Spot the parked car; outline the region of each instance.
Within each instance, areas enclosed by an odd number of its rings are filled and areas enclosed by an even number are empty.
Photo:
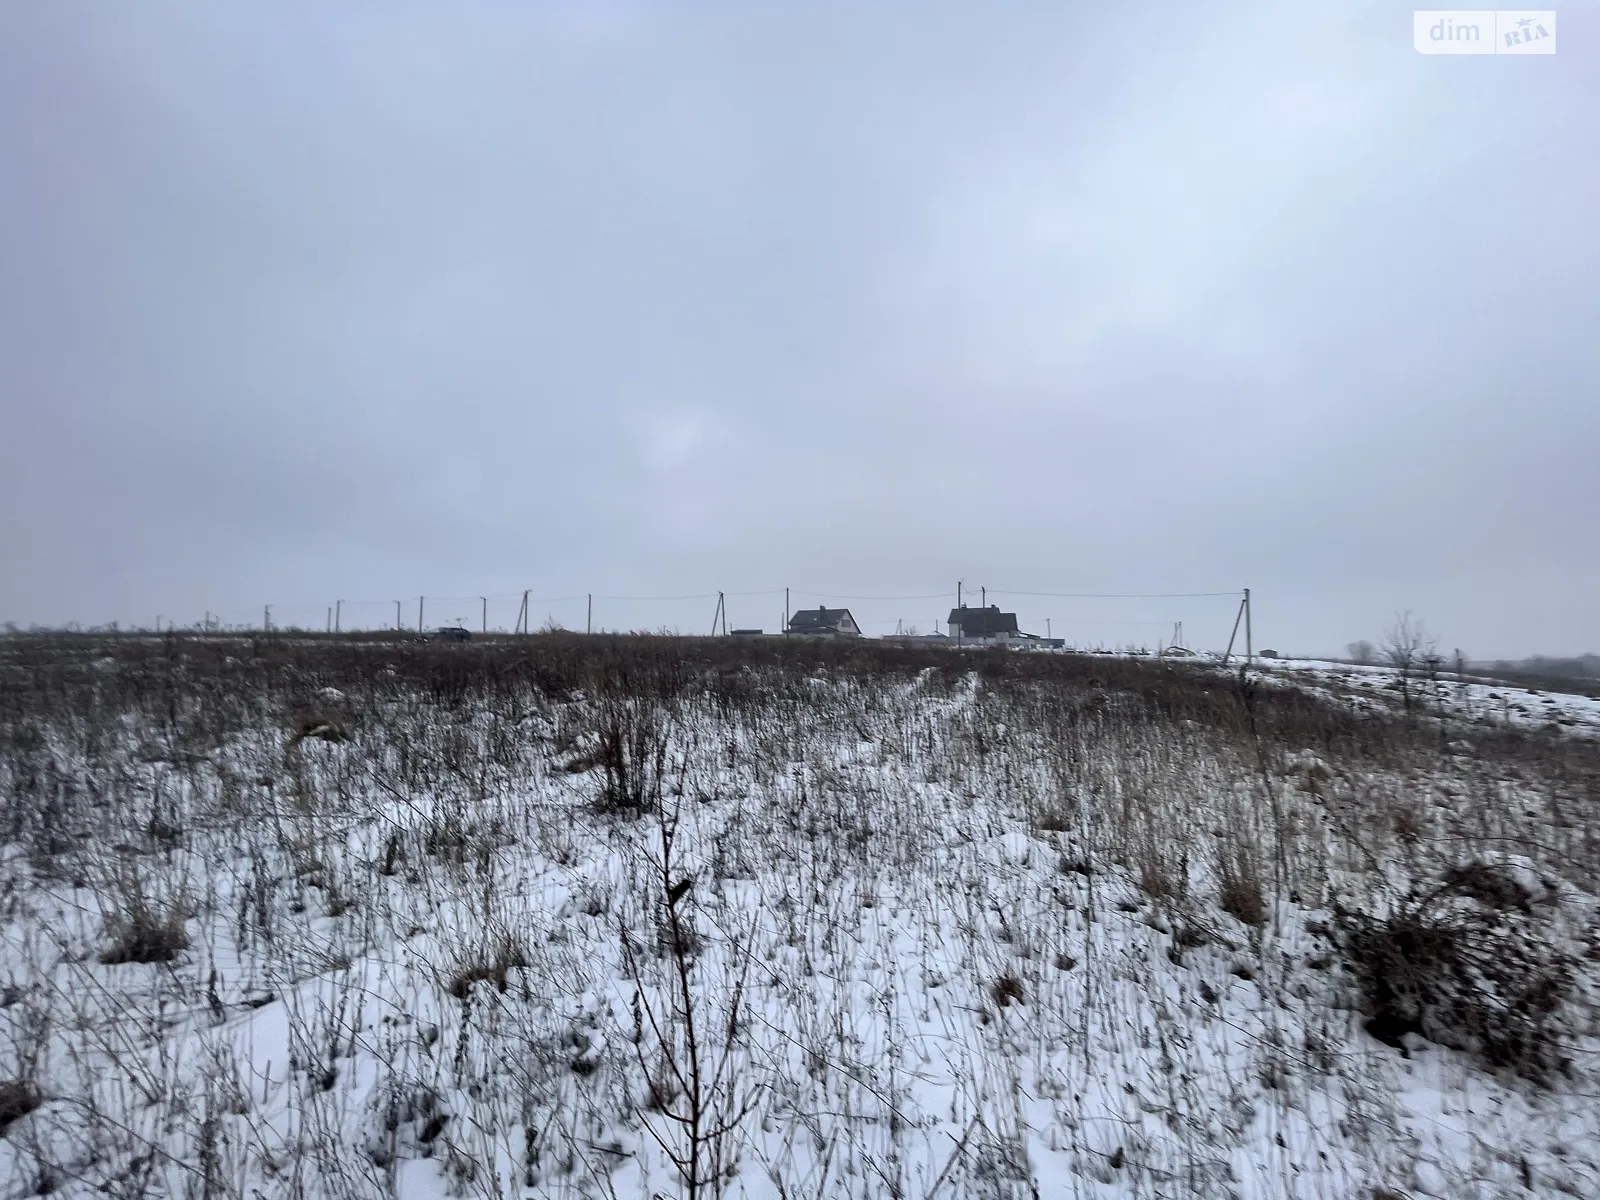
[[[464,627],[456,626],[454,627],[439,627],[434,634],[434,640],[446,641],[469,642],[472,638],[470,631]]]

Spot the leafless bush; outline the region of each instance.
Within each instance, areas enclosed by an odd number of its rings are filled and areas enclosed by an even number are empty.
[[[1554,945],[1522,887],[1502,867],[1474,861],[1444,873],[1429,889],[1411,891],[1388,917],[1341,909],[1336,915],[1339,941],[1369,1017],[1367,1028],[1374,1037],[1399,1047],[1406,1032],[1481,1055],[1487,1062],[1541,1080],[1568,1065],[1563,1049],[1562,1003],[1573,984],[1575,960]]]
[[[990,993],[997,1007],[1005,1008],[1014,1003],[1022,1003],[1026,1000],[1022,980],[1015,974],[1009,972],[992,982]]]
[[[477,954],[459,964],[451,974],[446,987],[447,992],[457,999],[466,999],[475,983],[491,982],[500,993],[507,992],[510,973],[514,970],[526,968],[530,963],[521,942],[503,932]]]
[[[110,873],[106,887],[100,892],[107,943],[101,954],[101,961],[106,964],[170,962],[191,944],[185,925],[190,911],[190,900],[181,890],[160,890],[144,875],[131,866],[121,866]]]
[[[1266,888],[1260,854],[1252,843],[1237,834],[1219,839],[1216,867],[1220,907],[1245,925],[1255,927],[1263,925],[1267,919]]]
[[[318,712],[299,715],[294,722],[289,745],[296,745],[308,737],[335,743],[343,742],[349,740],[349,730],[344,720],[339,716]]]
[[[1413,702],[1412,680],[1425,661],[1436,656],[1436,639],[1430,637],[1421,622],[1414,619],[1409,611],[1397,616],[1394,623],[1386,633],[1383,649],[1384,660],[1396,673],[1406,714],[1411,713]]]
[[[0,1137],[4,1136],[13,1123],[39,1107],[42,1102],[42,1096],[37,1086],[30,1080],[0,1080]]]
[[[593,726],[587,761],[597,765],[603,776],[596,806],[602,811],[636,815],[654,811],[661,801],[671,718],[661,697],[643,689],[634,690],[637,679],[602,675],[596,679],[593,690]]]
[[[625,970],[635,986],[632,1045],[638,1067],[647,1082],[646,1111],[656,1115],[643,1126],[672,1164],[689,1199],[722,1194],[741,1125],[754,1108],[761,1088],[741,1076],[746,994],[753,962],[754,925],[745,939],[732,943],[735,956],[721,1005],[712,1002],[696,976],[700,937],[694,925],[694,879],[682,866],[680,812],[674,807],[657,806],[654,811],[656,846],[643,865],[649,876],[658,930],[658,950],[664,950],[666,983],[657,991],[649,986],[650,970],[624,918],[619,924]]]

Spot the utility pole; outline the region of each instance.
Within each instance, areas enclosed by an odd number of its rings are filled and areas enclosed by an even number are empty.
[[[423,634],[424,624],[424,611],[425,597],[419,595],[419,608],[418,631],[419,635]]]
[[[482,619],[481,624],[482,628],[482,632],[486,634],[487,630],[487,602],[486,597],[479,597],[482,604]]]
[[[333,631],[333,608],[331,605],[327,611],[327,619],[326,632],[331,634]]]
[[[717,636],[719,619],[722,625],[722,633],[726,633],[725,602],[724,593],[719,590],[717,607],[714,613],[712,629],[712,636]]]
[[[788,635],[790,620],[790,590],[787,586],[785,589],[785,601],[783,630],[784,636]]]
[[[401,601],[396,601],[396,629],[399,633],[402,628],[402,620]]]
[[[263,626],[264,632],[271,632],[270,605],[264,607],[264,624]]]
[[[958,600],[957,609],[964,607],[962,599],[962,582],[958,580]]]
[[[342,600],[337,600],[336,604],[334,630],[337,633],[341,631],[342,619]]]
[[[525,635],[528,631],[527,625],[528,615],[529,596],[531,589],[525,589],[523,595],[521,609],[519,615],[519,631]]]
[[[1244,588],[1244,606],[1246,641],[1246,650],[1247,662],[1253,662],[1253,647],[1251,627],[1251,592],[1249,588]]]
[[[1241,621],[1245,615],[1248,602],[1248,592],[1245,598],[1241,600],[1229,641],[1223,657],[1223,663],[1226,664],[1231,656]]]
[[[986,587],[980,587],[980,606],[987,609],[986,594]]]
[[[1047,617],[1047,639],[1053,640],[1053,634],[1051,630],[1051,619]]]
[[[592,593],[588,593],[587,599],[586,634],[592,634]]]

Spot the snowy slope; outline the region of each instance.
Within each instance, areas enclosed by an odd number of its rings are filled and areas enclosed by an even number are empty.
[[[373,1197],[688,1195],[674,1157],[693,1156],[702,1196],[1272,1197],[1600,1195],[1593,864],[1577,850],[1595,830],[1597,797],[1569,795],[1569,769],[1434,754],[1425,767],[1387,750],[1366,761],[1309,746],[1250,745],[1106,686],[1053,689],[971,675],[756,669],[662,704],[587,690],[510,686],[452,695],[371,668],[298,663],[268,672],[259,700],[212,688],[200,665],[169,676],[178,712],[158,698],[13,720],[2,770],[8,803],[0,1077],[29,1082],[41,1100],[0,1138],[0,1194]],[[1495,862],[1525,882],[1542,924],[1579,965],[1561,1026],[1571,1069],[1539,1082],[1407,1033],[1404,1052],[1371,1037],[1330,933],[1335,901],[1383,913],[1409,885],[1459,861]],[[667,815],[605,813],[607,730],[641,751],[626,763]],[[169,917],[186,938],[168,961],[107,963],[133,921],[161,928]],[[1363,684],[1338,671],[1284,663],[1277,671],[1344,700]],[[1231,869],[1261,883],[1261,921],[1225,893]],[[1465,802],[1489,791],[1507,809],[1491,828]]]
[[[1437,682],[1430,682],[1422,672],[1415,672],[1412,681],[1420,711],[1434,716],[1442,712],[1453,720],[1483,726],[1568,733],[1585,736],[1600,736],[1600,698],[1575,693],[1479,681],[1444,671]],[[1291,679],[1300,687],[1313,687],[1329,695],[1361,698],[1370,704],[1398,705],[1400,686],[1398,674],[1392,667],[1338,663],[1312,659],[1284,659],[1259,663],[1256,668],[1269,678]]]

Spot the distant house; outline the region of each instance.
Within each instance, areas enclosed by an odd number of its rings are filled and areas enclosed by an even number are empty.
[[[796,611],[791,618],[786,633],[792,636],[843,637],[861,637],[861,631],[848,609],[823,608]]]
[[[1019,632],[1015,613],[1002,613],[996,605],[974,608],[963,606],[950,610],[947,621],[950,638],[963,642],[1005,642],[1018,639]]]

